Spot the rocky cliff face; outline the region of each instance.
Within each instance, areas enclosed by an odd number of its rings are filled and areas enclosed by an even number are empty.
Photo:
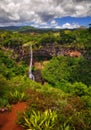
[[[35,50],[34,48],[33,51],[33,67],[36,68],[34,72],[33,73],[35,76],[35,80],[39,82],[42,82],[43,84],[44,80],[42,79],[41,72],[41,71],[45,66],[48,61],[49,60],[54,56],[62,55],[63,56],[79,57],[83,55],[87,58],[90,59],[91,59],[91,53],[89,50],[89,54],[87,50],[75,50],[72,48],[62,48],[61,46],[57,46],[51,45],[53,46],[40,47],[42,48]],[[21,60],[25,61],[27,64],[28,66],[30,62],[30,47],[28,46],[19,46],[21,47],[13,48],[12,51],[11,58],[15,58],[17,61],[17,62]],[[8,49],[6,48],[0,48],[3,50],[8,51]]]
[[[50,60],[53,56],[57,56],[60,55],[65,56],[78,57],[82,55],[82,52],[78,50],[76,50],[69,48],[71,49],[67,48],[63,48],[56,46],[45,46],[47,47],[43,47],[37,50],[33,50],[33,55],[34,59],[33,57],[34,62],[39,61],[43,61]],[[22,48],[22,53],[19,54],[19,58],[22,59],[26,60],[27,61],[28,60],[30,56],[29,47],[27,48]]]
[[[72,48],[63,48],[60,46],[52,45],[48,45],[50,46],[46,46],[39,48],[41,49],[33,49],[33,60],[34,64],[36,62],[40,62],[50,60],[52,57],[60,55],[64,56],[79,57],[82,55],[86,56],[86,57],[90,58],[90,56],[87,52],[87,51],[82,50],[78,51],[80,50],[75,50]],[[13,54],[12,52],[12,59],[16,54],[17,56],[17,61],[22,60],[24,60],[28,65],[30,61],[30,49],[29,45],[27,46],[22,46],[16,47],[12,49],[13,51],[12,50]]]

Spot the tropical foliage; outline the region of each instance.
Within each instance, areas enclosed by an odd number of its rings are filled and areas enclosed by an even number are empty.
[[[91,77],[91,37],[91,33],[90,29],[63,30],[34,30],[30,31],[29,27],[24,27],[22,31],[18,32],[19,31],[0,31],[0,109],[8,106],[18,102],[22,102],[22,101],[27,103],[27,108],[25,112],[19,114],[17,122],[26,129],[37,130],[77,130],[90,130],[91,128]],[[34,54],[41,49],[45,49],[46,53],[50,46],[50,51],[54,52],[53,48],[58,48],[60,51],[61,49],[68,50],[77,50],[81,52],[81,56],[78,57],[62,56],[61,53],[56,56],[51,55],[51,60],[46,59],[47,61],[45,66],[43,63],[44,59],[39,60],[38,55],[35,55],[34,63],[41,61],[41,65],[43,65],[42,69],[41,69],[43,81],[42,84],[35,81],[33,81],[28,78],[29,58],[29,45],[33,43]],[[33,67],[33,74],[37,69],[36,65]],[[38,74],[37,77],[41,77]]]

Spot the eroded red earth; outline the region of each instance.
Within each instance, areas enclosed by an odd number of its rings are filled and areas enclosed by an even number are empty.
[[[17,103],[19,104],[12,105],[12,111],[10,112],[6,112],[0,113],[0,130],[24,130],[24,129],[16,124],[17,117],[17,113],[19,112],[23,112],[26,108],[26,106],[27,108],[26,103],[22,102],[23,103]]]

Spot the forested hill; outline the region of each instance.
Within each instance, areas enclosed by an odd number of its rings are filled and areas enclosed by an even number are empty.
[[[70,30],[68,29],[63,29],[49,28],[38,28],[31,26],[3,26],[5,27],[0,27],[0,30],[11,31],[24,32],[34,32],[41,33],[45,32],[43,33],[51,31],[53,32],[57,32],[63,30]],[[86,29],[86,27],[82,26],[78,28],[82,29]],[[75,29],[70,29],[73,30],[77,30]]]
[[[58,31],[50,30],[41,30],[44,32],[42,33],[39,31],[36,32],[35,30],[30,31],[27,29],[35,29],[31,27],[22,27],[23,31],[21,32],[21,31],[19,32],[7,30],[8,31],[1,30],[0,33],[0,47],[1,51],[0,52],[2,55],[6,55],[7,57],[11,58],[12,62],[25,62],[25,64],[29,65],[30,50],[29,49],[30,44],[34,45],[33,46],[33,53],[34,57],[33,61],[36,62],[42,62],[50,59],[56,56],[64,56],[79,57],[83,56],[85,59],[90,61],[91,57],[91,31],[89,27],[89,29],[83,28],[78,29],[74,30],[69,30],[67,29]],[[26,31],[23,30],[28,30]]]
[[[68,29],[62,30],[39,30],[34,28],[22,27],[22,29],[17,28],[13,30],[13,28],[4,30],[0,29],[0,97],[0,111],[4,111],[7,106],[9,111],[11,104],[23,101],[28,103],[28,108],[25,113],[20,115],[20,120],[18,120],[19,125],[23,126],[26,129],[32,129],[39,128],[39,124],[35,124],[35,120],[38,115],[38,121],[43,123],[42,127],[40,124],[40,129],[44,129],[51,130],[66,130],[91,130],[91,28],[80,28],[72,30]],[[32,72],[35,78],[35,81],[32,81],[29,77],[30,50],[30,45],[32,45],[33,53],[33,63]],[[29,119],[33,119],[32,120],[36,126],[30,125],[31,120]],[[48,116],[45,116],[47,112]],[[2,124],[0,124],[0,127],[2,127]]]
[[[46,28],[39,28],[41,29],[30,26],[7,26],[5,27],[0,27],[0,30],[11,31],[24,32],[37,32],[38,33],[47,32],[51,30],[58,31],[56,30],[61,30],[59,29],[54,29],[50,28],[52,29]]]
[[[40,29],[30,26],[7,26],[5,27],[0,27],[0,30],[8,31],[12,31],[23,32],[44,32],[42,31],[46,29]]]

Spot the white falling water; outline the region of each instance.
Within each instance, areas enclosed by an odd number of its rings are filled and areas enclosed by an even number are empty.
[[[30,60],[29,73],[29,78],[33,80],[35,80],[34,75],[32,73],[32,69],[33,57],[32,45],[30,45]]]

